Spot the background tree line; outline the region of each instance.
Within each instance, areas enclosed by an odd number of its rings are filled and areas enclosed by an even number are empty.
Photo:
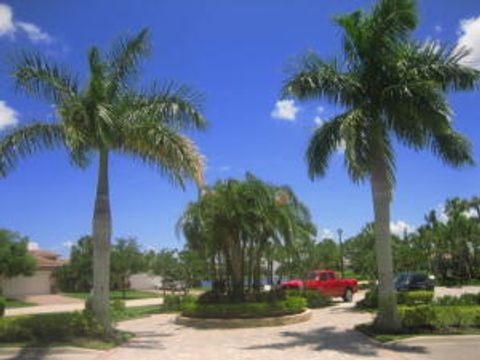
[[[188,286],[200,285],[201,280],[208,278],[204,269],[204,262],[199,258],[199,254],[186,249],[181,251],[174,249],[163,249],[157,252],[153,250],[143,251],[136,238],[118,238],[113,245],[110,257],[110,290],[125,290],[130,287],[129,278],[132,274],[145,273],[161,276],[164,281],[182,281]],[[60,290],[64,292],[90,292],[93,286],[93,240],[91,236],[83,236],[71,247],[69,263],[57,269],[55,275]]]

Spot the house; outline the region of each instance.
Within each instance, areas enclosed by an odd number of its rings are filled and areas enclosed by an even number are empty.
[[[150,290],[157,289],[161,287],[162,281],[162,277],[146,273],[140,273],[129,276],[129,280],[130,288],[134,290]]]
[[[21,297],[29,295],[35,295],[50,294],[56,292],[55,280],[51,273],[58,267],[63,265],[68,261],[60,259],[60,255],[49,251],[37,249],[35,250],[29,250],[30,254],[37,260],[37,268],[32,276],[18,276],[2,280],[0,285],[3,290],[3,295],[10,298]]]

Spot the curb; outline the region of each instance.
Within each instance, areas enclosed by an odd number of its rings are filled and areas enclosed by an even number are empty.
[[[281,326],[305,322],[311,319],[312,315],[312,311],[308,309],[303,312],[298,314],[276,317],[254,318],[244,319],[224,319],[202,318],[197,318],[178,315],[175,319],[174,322],[178,325],[200,328],[233,328],[231,329],[240,328],[247,328],[266,327]]]

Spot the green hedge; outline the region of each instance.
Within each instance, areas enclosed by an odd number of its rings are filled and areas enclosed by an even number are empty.
[[[397,303],[403,305],[412,305],[427,304],[431,303],[434,297],[434,291],[410,291],[408,292],[399,292],[397,295]]]
[[[474,327],[480,327],[480,306],[444,306],[422,305],[416,306],[399,306],[399,313],[403,327],[408,329],[421,328],[426,328],[445,329],[455,327],[463,328]]]
[[[294,289],[290,290],[287,290],[287,297],[301,297],[307,300],[307,307],[312,309],[325,307],[331,304],[331,298],[322,294],[318,291],[312,290],[298,290]]]
[[[183,304],[184,308],[182,314],[186,316],[206,318],[256,318],[287,315],[299,313],[305,310],[307,301],[301,297],[289,297],[285,300],[274,302],[239,303],[221,304],[207,304],[196,302],[190,302]]]
[[[407,292],[397,292],[397,304],[402,305],[415,305],[428,304],[432,303],[434,296],[434,291],[409,291]],[[366,292],[364,299],[357,303],[357,307],[363,308],[376,309],[378,306],[378,292],[377,287]]]
[[[464,294],[460,296],[449,296],[449,295],[438,298],[434,300],[434,304],[438,306],[442,306],[465,305],[480,305],[480,293],[476,294],[472,294],[468,293],[469,294]]]
[[[163,301],[163,309],[166,311],[181,311],[188,304],[193,303],[197,300],[194,296],[188,295],[165,295]]]
[[[0,319],[0,342],[33,341],[43,342],[68,340],[75,337],[95,337],[103,334],[102,328],[94,319],[94,318],[86,313],[76,312],[71,313],[42,314],[25,316],[7,317]]]
[[[5,298],[0,296],[0,317],[3,317],[5,313],[6,304],[6,300]]]

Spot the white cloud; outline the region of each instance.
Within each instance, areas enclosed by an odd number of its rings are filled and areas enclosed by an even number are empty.
[[[324,113],[325,112],[325,108],[322,106],[318,106],[317,108],[317,112],[320,114]]]
[[[345,152],[346,146],[345,140],[342,139],[339,144],[337,148],[337,152],[341,154],[343,154]]]
[[[17,22],[17,27],[21,29],[26,33],[30,40],[34,42],[51,42],[52,40],[51,36],[47,33],[43,31],[36,25],[32,23],[22,22]]]
[[[415,227],[405,222],[406,221],[398,220],[400,221],[392,222],[390,224],[390,229],[391,233],[397,236],[402,237],[403,237],[405,233],[411,233],[415,231]]]
[[[0,37],[4,36],[8,36],[9,38],[14,39],[16,33],[19,31],[25,34],[31,41],[36,42],[50,42],[53,40],[51,36],[36,25],[32,23],[21,21],[16,21],[11,7],[5,4],[0,4]]]
[[[443,30],[442,26],[440,25],[435,25],[434,27],[434,31],[438,34],[440,34]]]
[[[327,228],[323,228],[325,229],[321,229],[321,232],[320,230],[319,235],[320,239],[334,239],[334,235],[335,236],[333,231]]]
[[[470,49],[471,53],[467,57],[462,60],[463,64],[472,66],[480,69],[480,16],[467,19],[463,19],[460,23],[460,36],[457,43],[457,47],[464,47]]]
[[[220,166],[219,169],[221,172],[226,172],[231,170],[231,167],[227,165],[223,166]]]
[[[13,109],[7,106],[6,102],[0,100],[0,131],[9,126],[15,126],[18,122],[18,116],[17,112]]]
[[[62,242],[61,245],[63,247],[69,249],[74,246],[74,242],[70,241],[64,241],[66,242]]]
[[[320,127],[320,125],[321,127],[324,123],[323,119],[319,116],[315,116],[314,120],[313,120],[316,125]]]
[[[445,207],[443,204],[439,204],[435,210],[437,217],[438,220],[443,223],[447,223],[448,221],[448,216],[445,211]]]
[[[35,242],[29,241],[27,245],[28,250],[39,250],[39,244]]]
[[[8,5],[2,4],[0,4],[0,36],[13,36],[13,35],[15,31],[15,26],[13,20],[13,13],[11,9]]]
[[[295,104],[294,100],[290,100],[280,100],[275,103],[275,107],[271,113],[272,117],[277,119],[289,121],[295,121],[297,113],[301,109]]]

